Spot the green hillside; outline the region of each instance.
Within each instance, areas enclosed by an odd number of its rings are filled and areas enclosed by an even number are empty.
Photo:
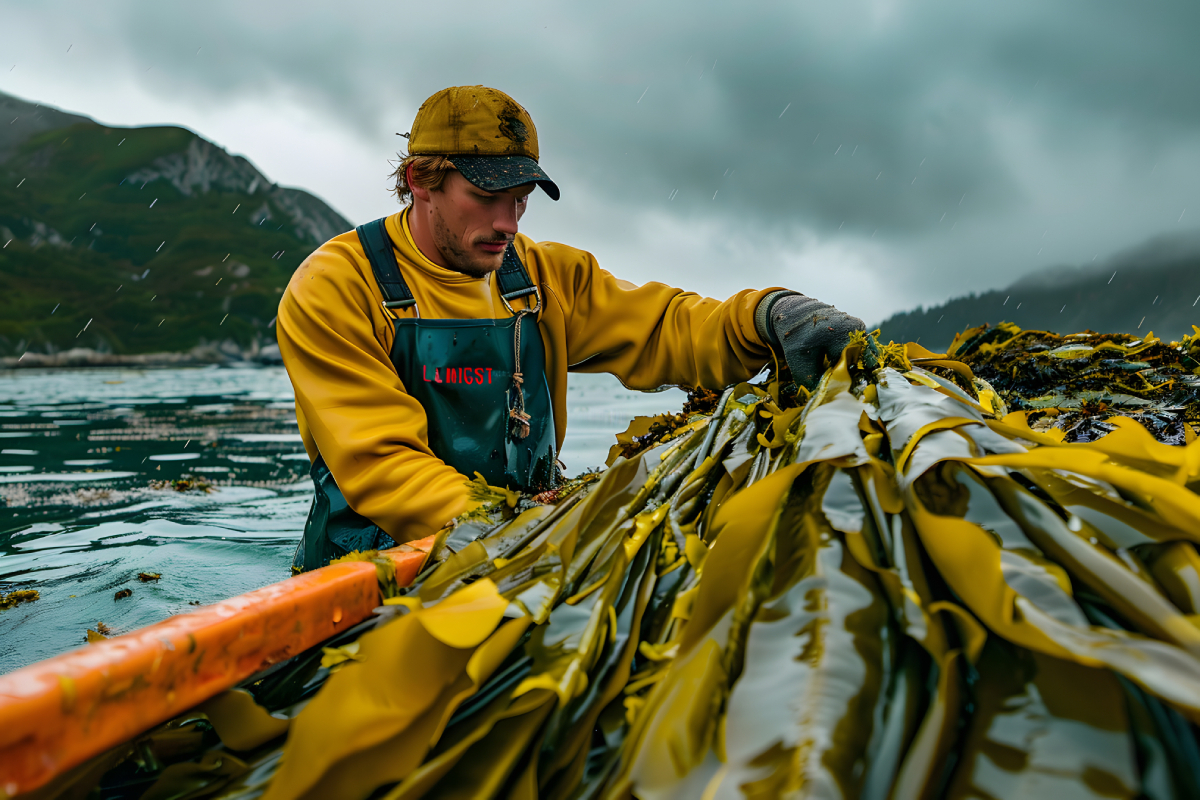
[[[178,127],[112,128],[0,95],[0,108],[16,117],[0,138],[0,276],[0,356],[19,355],[27,351],[53,353],[79,346],[113,354],[187,351],[204,343],[225,343],[226,349],[252,349],[274,341],[273,321],[280,295],[295,268],[321,242],[353,226],[312,194],[271,184],[248,160],[227,153],[193,133]]]
[[[1024,329],[1045,330],[1063,333],[1091,330],[1098,332],[1144,334],[1152,330],[1161,338],[1173,341],[1192,332],[1192,325],[1200,323],[1200,239],[1194,235],[1157,238],[1096,266],[1050,269],[1019,280],[1006,288],[957,298],[935,306],[896,314],[879,324],[885,338],[900,341],[917,341],[934,350],[947,347],[956,332],[985,323],[1012,322]]]

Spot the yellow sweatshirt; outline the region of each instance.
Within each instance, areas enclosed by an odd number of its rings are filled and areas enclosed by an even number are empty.
[[[311,254],[295,272],[278,308],[277,334],[282,356],[294,388],[298,425],[310,460],[321,454],[351,508],[375,523],[400,543],[433,534],[467,507],[467,478],[435,456],[428,446],[426,413],[400,382],[389,356],[394,338],[394,324],[355,231],[333,238]],[[631,389],[649,390],[669,386],[721,388],[757,374],[771,352],[755,332],[754,313],[759,301],[773,289],[741,292],[723,303],[653,282],[638,286],[613,277],[587,252],[552,242],[537,243],[518,233],[514,244],[542,298],[539,326],[546,352],[547,375],[560,450],[565,435],[567,372],[610,372]],[[407,209],[386,219],[402,274],[415,296],[422,319],[509,317],[493,277],[475,278],[435,265],[418,250],[407,226]],[[514,302],[517,309],[535,300],[530,296]]]

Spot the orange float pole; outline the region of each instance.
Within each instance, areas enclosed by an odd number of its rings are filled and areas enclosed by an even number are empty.
[[[368,561],[334,564],[183,615],[19,669],[0,678],[0,790],[10,797],[38,788],[65,771],[180,714],[270,666],[287,659],[366,619],[381,602],[375,565]],[[430,537],[382,552],[394,561],[398,585],[411,583],[427,557],[434,540]]]

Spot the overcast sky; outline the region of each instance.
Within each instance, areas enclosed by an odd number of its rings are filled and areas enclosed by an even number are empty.
[[[899,310],[1001,285],[1051,264],[1085,264],[1156,235],[1200,226],[1200,3],[1180,2],[913,0],[725,2],[485,2],[77,0],[0,0],[0,91],[122,125],[181,124],[248,158],[273,180],[317,193],[356,224],[397,209],[384,178],[421,101],[444,86],[481,83],[505,90],[529,110],[538,128],[542,165],[563,190],[558,204],[539,194],[522,224],[528,234],[589,249],[614,274],[637,282],[662,280],[720,298],[747,286],[786,285],[876,322]]]

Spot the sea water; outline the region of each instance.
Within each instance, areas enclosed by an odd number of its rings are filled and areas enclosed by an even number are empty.
[[[0,674],[83,645],[89,628],[122,633],[286,578],[312,498],[309,464],[297,429],[291,385],[283,368],[213,368],[0,371],[0,595],[18,589],[38,589],[41,599],[0,612]],[[648,394],[629,391],[608,375],[572,375],[568,387],[568,432],[561,457],[571,475],[603,464],[611,445],[633,416],[680,410],[685,394],[677,390]],[[162,575],[144,583],[138,573]],[[129,597],[114,597],[129,588]]]

